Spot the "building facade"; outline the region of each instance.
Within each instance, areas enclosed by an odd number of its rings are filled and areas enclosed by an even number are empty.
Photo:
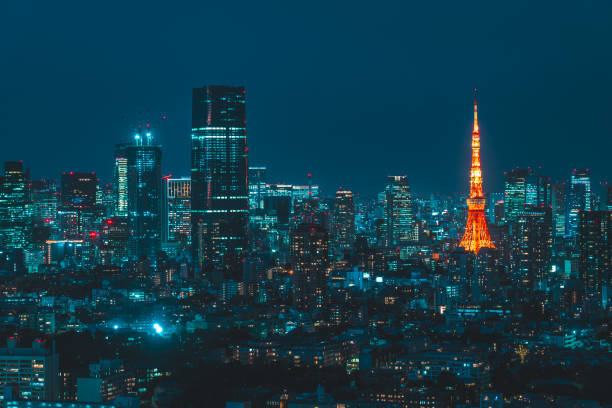
[[[227,252],[239,253],[247,249],[248,202],[246,112],[245,107],[245,92],[243,87],[219,86],[206,86],[193,89],[192,110],[191,163],[192,215],[192,246],[195,264],[202,270],[208,270],[219,266]]]

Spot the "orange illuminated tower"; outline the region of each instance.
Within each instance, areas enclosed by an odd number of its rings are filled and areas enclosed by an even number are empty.
[[[482,179],[482,174],[480,160],[480,140],[477,116],[477,101],[475,92],[474,103],[474,121],[472,137],[472,159],[470,177],[470,195],[467,200],[468,208],[468,215],[466,229],[459,245],[467,251],[477,254],[481,247],[494,248],[489,234],[484,210],[485,204],[485,199],[483,194]]]

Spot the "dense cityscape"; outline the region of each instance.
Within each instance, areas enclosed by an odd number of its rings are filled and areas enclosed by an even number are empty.
[[[476,93],[473,100],[472,136],[462,139],[471,149],[471,169],[448,166],[447,171],[467,174],[462,194],[415,194],[410,183],[421,174],[382,175],[376,196],[368,197],[346,188],[324,192],[316,175],[304,170],[304,177],[293,185],[269,178],[267,163],[252,163],[248,156],[246,116],[247,95],[243,86],[207,85],[192,90],[191,173],[180,177],[162,174],[163,147],[156,142],[157,128],[147,121],[137,123],[107,161],[114,177],[102,181],[93,169],[75,169],[40,180],[29,176],[34,163],[6,160],[0,183],[0,255],[1,292],[0,407],[225,407],[229,408],[386,407],[598,407],[612,404],[607,387],[612,376],[610,326],[612,275],[612,185],[604,181],[611,174],[591,174],[589,169],[568,169],[565,179],[554,179],[540,168],[512,168],[500,175],[482,172],[480,147],[490,136],[480,132]],[[484,191],[483,179],[503,179],[503,191]]]

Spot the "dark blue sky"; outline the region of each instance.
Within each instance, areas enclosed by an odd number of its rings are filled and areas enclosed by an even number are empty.
[[[166,114],[155,135],[164,148],[164,173],[188,175],[191,88],[208,84],[245,84],[247,93],[249,164],[268,165],[271,181],[305,182],[308,171],[329,192],[341,185],[369,195],[383,188],[386,174],[407,174],[415,191],[467,192],[473,87],[479,88],[481,132],[486,191],[501,190],[504,170],[520,165],[543,166],[544,172],[556,179],[567,178],[574,167],[589,167],[596,181],[612,176],[612,1],[531,2],[453,1],[392,2],[326,1],[298,2],[224,1],[204,2],[109,1],[105,2],[6,0],[0,5],[0,160],[23,160],[35,177],[58,178],[61,170],[95,171],[107,182],[111,176],[113,144],[127,140],[138,111],[149,109],[152,117]]]

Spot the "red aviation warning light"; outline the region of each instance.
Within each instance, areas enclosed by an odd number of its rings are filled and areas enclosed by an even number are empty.
[[[466,228],[463,237],[460,242],[459,246],[470,252],[477,253],[482,247],[491,248],[496,248],[491,240],[488,230],[487,223],[484,211],[485,201],[482,184],[482,175],[480,159],[480,140],[477,116],[477,108],[476,91],[475,89],[474,104],[474,121],[472,137],[472,160],[470,176],[470,196],[467,200],[468,208],[468,216]]]

